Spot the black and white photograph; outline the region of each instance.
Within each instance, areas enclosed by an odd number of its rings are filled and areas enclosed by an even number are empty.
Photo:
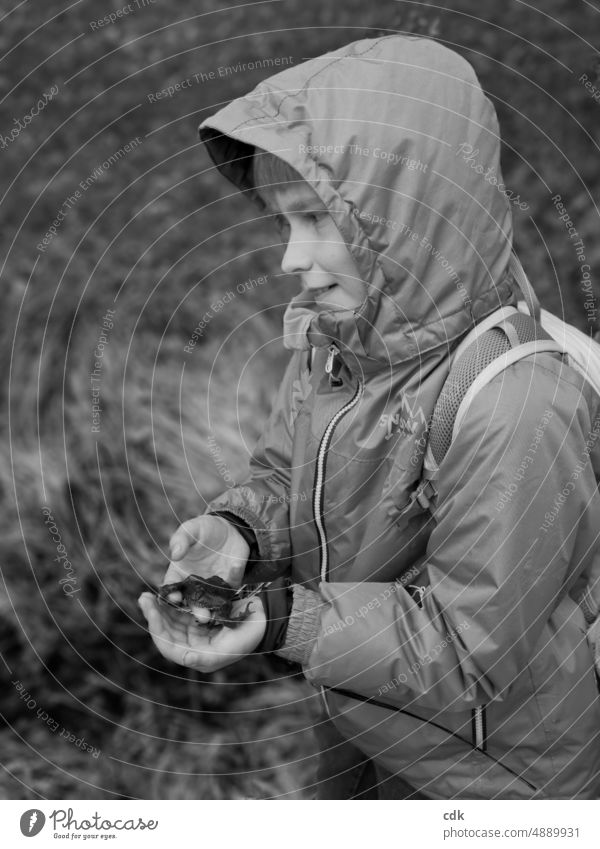
[[[0,810],[9,848],[40,832],[40,840],[104,838],[146,846],[179,839],[164,825],[172,816],[188,840],[280,844],[289,828],[291,845],[319,838],[362,844],[331,801],[393,801],[395,814],[432,831],[404,833],[428,845],[596,846],[600,791],[600,7],[595,0],[478,2],[273,0],[241,2],[142,0],[7,0],[0,5],[0,142],[2,414],[0,605]],[[307,812],[314,822],[290,827],[293,811],[265,815],[256,801],[325,801]],[[215,802],[245,801],[233,816]]]

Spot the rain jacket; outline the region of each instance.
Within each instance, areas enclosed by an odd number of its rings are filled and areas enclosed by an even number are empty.
[[[268,424],[252,458],[250,480],[213,501],[207,510],[229,512],[253,529],[263,562],[272,563],[272,575],[292,576],[293,604],[281,655],[302,662],[306,678],[323,692],[330,715],[344,737],[391,772],[399,773],[428,798],[596,798],[600,771],[600,706],[583,616],[574,598],[593,568],[600,522],[597,474],[600,469],[598,399],[557,354],[541,353],[510,366],[477,394],[441,467],[436,519],[411,497],[421,477],[428,422],[449,370],[452,352],[475,323],[502,306],[516,303],[516,286],[508,270],[512,241],[511,209],[500,171],[500,137],[495,112],[467,61],[430,39],[397,35],[360,41],[278,73],[200,124],[200,136],[220,171],[264,209],[248,178],[252,148],[274,152],[297,170],[325,203],[369,288],[358,309],[320,309],[299,294],[285,313],[285,343],[293,352]],[[415,578],[410,592],[396,581],[406,571]]]

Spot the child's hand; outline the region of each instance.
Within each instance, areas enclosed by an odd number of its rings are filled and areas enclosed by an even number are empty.
[[[192,573],[203,577],[219,576],[233,587],[239,587],[242,583],[245,567],[250,553],[248,544],[236,528],[223,517],[210,515],[204,515],[185,521],[175,532],[169,541],[171,561],[162,583],[175,583],[184,579]]]
[[[239,615],[250,603],[250,616],[234,628],[226,626],[216,629],[196,624],[193,616],[183,614],[167,605],[160,605],[152,594],[143,592],[138,601],[148,623],[149,632],[156,646],[163,656],[169,660],[204,673],[212,672],[240,660],[257,647],[265,633],[266,619],[263,603],[258,595],[249,600],[243,599],[233,604],[233,615]]]

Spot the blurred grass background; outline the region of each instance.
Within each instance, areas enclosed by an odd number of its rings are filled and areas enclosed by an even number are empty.
[[[224,474],[240,482],[285,362],[279,340],[282,311],[293,290],[284,280],[251,288],[215,313],[193,353],[183,352],[192,331],[219,295],[245,281],[279,270],[275,232],[213,172],[195,133],[201,120],[272,73],[268,68],[219,74],[218,68],[270,57],[293,57],[294,64],[355,39],[390,31],[420,32],[436,37],[471,61],[498,112],[504,143],[503,166],[507,186],[529,205],[527,212],[514,211],[517,251],[544,305],[590,332],[577,256],[549,198],[559,192],[583,240],[594,282],[600,265],[598,145],[600,106],[578,80],[583,72],[599,86],[600,13],[594,3],[563,0],[485,4],[470,0],[446,3],[277,0],[224,8],[214,0],[136,1],[116,23],[94,28],[90,23],[125,4],[3,2],[0,30],[0,133],[5,137],[53,83],[60,91],[0,153],[2,275],[1,346],[3,364],[1,498],[0,668],[2,701],[0,796],[4,798],[304,798],[314,770],[313,691],[277,659],[255,658],[208,677],[163,662],[148,637],[135,599],[148,583],[159,582],[165,569],[167,539],[180,521],[203,511],[206,500],[225,488]],[[94,170],[136,136],[142,142],[107,169],[70,207],[45,252],[36,248],[65,201]],[[116,310],[101,360],[99,433],[91,432],[91,374],[107,308]],[[72,566],[72,584],[58,582],[67,575],[41,512],[49,508]],[[216,76],[152,103],[147,95],[211,70]],[[68,739],[69,734],[100,751],[97,757]]]

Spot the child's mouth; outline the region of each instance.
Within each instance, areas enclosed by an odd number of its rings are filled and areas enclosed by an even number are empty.
[[[313,288],[308,290],[311,296],[316,299],[321,297],[325,295],[333,289],[337,284],[333,283],[323,287],[317,288]]]

